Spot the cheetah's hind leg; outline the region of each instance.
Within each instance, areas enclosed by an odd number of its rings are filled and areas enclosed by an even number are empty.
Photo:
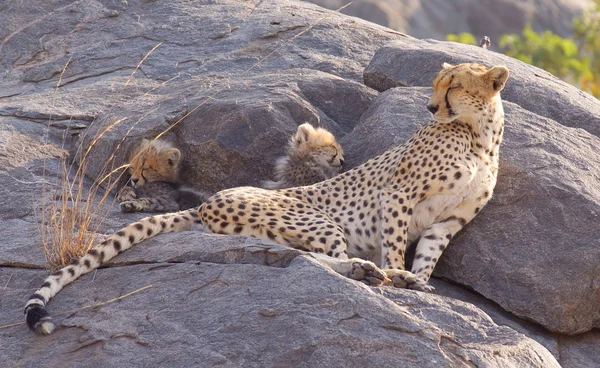
[[[329,267],[339,274],[354,280],[360,281],[371,286],[377,286],[392,282],[387,278],[385,272],[378,268],[373,262],[364,260],[357,258],[348,259],[334,258],[323,254],[315,253],[310,254],[321,263]]]

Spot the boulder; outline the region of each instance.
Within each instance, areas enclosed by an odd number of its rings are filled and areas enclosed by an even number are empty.
[[[506,367],[559,367],[554,357],[538,343],[507,327],[498,326],[485,314],[470,304],[431,294],[387,288],[374,289],[336,274],[301,252],[247,238],[188,232],[166,235],[134,248],[96,272],[83,277],[73,285],[64,289],[51,306],[52,313],[70,312],[55,317],[60,326],[53,335],[44,337],[25,332],[25,325],[0,330],[3,342],[0,352],[4,364],[29,366],[43,357],[48,365],[64,364],[67,355],[70,364],[86,367],[102,365],[119,366],[171,366],[212,365],[255,367],[281,366],[324,367],[362,367],[366,365],[417,367],[459,366]],[[34,288],[47,273],[43,271],[4,268],[0,274],[0,282],[7,285],[13,297],[3,302],[3,322],[22,318],[22,300],[27,293],[12,291]],[[151,287],[113,303],[91,308],[87,306],[118,297],[147,286]]]
[[[305,3],[284,0],[276,2],[116,2],[56,0],[0,5],[0,67],[7,72],[0,75],[0,223],[4,230],[0,250],[0,326],[22,321],[23,302],[48,274],[39,232],[40,208],[53,199],[43,188],[62,176],[61,154],[87,148],[88,178],[83,181],[86,191],[104,170],[122,165],[129,150],[142,139],[163,133],[185,152],[185,181],[207,190],[258,183],[270,177],[274,158],[284,153],[287,137],[305,120],[332,130],[345,147],[349,168],[403,141],[429,116],[425,108],[431,82],[380,93],[362,84],[363,72],[377,49],[393,40],[418,45],[424,44],[400,33]],[[11,366],[39,365],[41,359],[51,365],[64,365],[65,359],[82,366],[113,365],[155,366],[168,364],[246,366],[363,366],[367,365],[543,367],[594,362],[597,339],[593,331],[567,338],[557,333],[528,333],[529,324],[516,317],[492,320],[475,306],[446,297],[388,288],[371,288],[344,278],[319,265],[304,253],[246,238],[184,232],[158,237],[122,254],[111,263],[64,289],[48,306],[53,315],[114,298],[148,285],[154,286],[114,303],[55,316],[61,327],[54,336],[38,337],[21,325],[1,328],[0,360]],[[527,166],[528,157],[503,151],[507,174],[526,171],[552,195],[548,209],[558,212],[560,203],[586,210],[551,220],[551,225],[533,224],[544,234],[540,239],[556,238],[562,252],[567,232],[585,236],[593,246],[593,228],[579,229],[576,224],[593,206],[596,157],[569,167],[576,157],[594,153],[595,138],[579,130],[564,128],[551,121],[530,122],[536,116],[507,103],[507,112],[522,120],[524,139],[513,143],[537,161],[554,160],[549,167]],[[501,220],[494,214],[494,202],[459,237],[440,266],[440,274],[468,284],[478,272],[486,272],[482,280],[498,285],[489,275],[504,274],[509,265],[468,270],[456,257],[476,263],[478,251],[488,257],[505,254],[511,241],[504,232],[498,235],[498,254],[487,239],[476,238],[501,223],[550,218],[518,204],[517,190],[532,190],[528,183],[514,180],[500,185],[494,201],[514,211]],[[582,302],[581,295],[594,277],[594,271],[580,277],[570,293],[564,293],[565,280],[553,280],[560,295],[559,308],[571,301],[584,304],[567,313],[580,313],[575,325],[558,318],[571,332],[591,325],[587,309],[597,294]],[[490,286],[471,282],[511,312],[544,322],[554,315],[528,299],[506,301],[507,284],[489,292]],[[145,214],[121,214],[110,196],[97,215],[99,236],[111,234]],[[530,258],[531,279],[540,284],[541,275],[559,276],[562,258],[540,253]],[[594,104],[568,90],[574,101],[561,105],[566,113],[578,110],[583,118],[593,116]],[[568,266],[587,271],[593,259],[566,258]],[[547,251],[555,239],[547,244],[536,243],[529,249]],[[514,123],[507,128],[507,148],[516,128]],[[575,239],[575,256],[588,249]],[[523,278],[514,281],[519,293],[524,293]],[[541,80],[548,92],[556,85],[550,80]],[[510,257],[505,260],[521,266],[527,262]],[[517,238],[533,235],[519,228]],[[430,73],[428,64],[422,61],[422,73]],[[451,273],[466,269],[463,279]],[[561,136],[549,142],[548,134]],[[436,284],[440,293],[449,288]],[[596,256],[592,248],[585,257]],[[557,270],[546,273],[552,263]],[[462,246],[473,239],[475,246]]]

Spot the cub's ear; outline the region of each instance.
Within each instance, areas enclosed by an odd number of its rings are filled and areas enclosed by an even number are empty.
[[[173,167],[177,165],[179,162],[181,158],[181,152],[176,148],[170,148],[166,150],[165,150],[163,154],[169,166]]]
[[[444,62],[442,65],[442,68],[445,69],[449,69],[453,67],[454,67],[454,66],[448,63]]]
[[[304,123],[297,128],[297,132],[295,138],[297,139],[295,139],[297,143],[307,142],[309,141],[311,136],[315,131],[315,130],[312,125],[308,123]]]
[[[141,143],[140,145],[140,149],[141,148],[148,146],[150,144],[150,140],[144,138]]]
[[[490,69],[485,75],[485,76],[491,84],[492,89],[496,92],[500,92],[504,87],[507,80],[509,76],[509,70],[504,66],[497,66]]]

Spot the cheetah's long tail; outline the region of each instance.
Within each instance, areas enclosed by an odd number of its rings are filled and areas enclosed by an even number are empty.
[[[79,259],[74,259],[71,264],[57,271],[48,277],[39,289],[30,297],[25,306],[26,321],[30,329],[40,334],[50,334],[54,329],[54,324],[45,308],[50,299],[58,293],[63,287],[77,279],[81,275],[88,273],[127,249],[147,239],[162,233],[175,232],[191,230],[193,223],[201,223],[199,216],[199,209],[192,209],[175,213],[167,214],[148,217],[129,225],[117,232],[108,239]]]

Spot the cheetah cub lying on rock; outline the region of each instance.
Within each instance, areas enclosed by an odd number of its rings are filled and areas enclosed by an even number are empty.
[[[445,64],[433,81],[433,94],[427,106],[434,119],[420,128],[407,143],[394,148],[354,169],[314,185],[272,191],[249,187],[229,189],[216,193],[197,209],[145,218],[122,229],[80,259],[49,276],[27,303],[25,309],[27,323],[31,329],[44,334],[51,333],[54,327],[44,306],[57,292],[82,274],[89,272],[118,254],[143,240],[161,233],[191,230],[195,223],[216,233],[246,235],[309,251],[318,260],[343,275],[375,285],[387,284],[421,290],[431,290],[427,283],[437,261],[453,236],[472,219],[490,199],[497,179],[499,146],[502,140],[504,116],[500,94],[509,75],[507,67],[497,66],[489,69],[476,64],[462,64],[455,66]],[[405,251],[408,243],[419,239],[411,272],[405,270]]]
[[[203,192],[178,184],[179,170],[181,155],[180,151],[166,142],[158,140],[152,141],[144,139],[139,147],[131,155],[129,170],[130,175],[129,184],[120,190],[117,197],[122,212],[168,212],[188,209],[200,206],[210,195]]]
[[[269,189],[279,189],[309,185],[331,178],[339,173],[343,164],[343,151],[341,146],[330,132],[323,128],[315,128],[308,123],[299,126],[295,135],[290,138],[287,155],[280,158],[276,161],[275,172],[276,181],[263,181],[263,187]]]

